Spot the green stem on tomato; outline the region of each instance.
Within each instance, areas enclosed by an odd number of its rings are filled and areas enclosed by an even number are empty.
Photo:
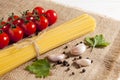
[[[5,24],[10,24],[11,26],[9,27],[13,28],[17,28],[16,27],[13,23],[12,25],[12,21],[10,21]]]
[[[9,20],[13,22],[14,20],[14,13],[12,12],[10,16],[9,14],[9,18],[11,18],[11,20]]]
[[[16,26],[14,25],[12,25],[12,28],[16,28]]]
[[[33,12],[34,12],[33,15],[38,15],[38,13],[35,9]]]
[[[0,25],[3,25],[1,23],[4,19],[5,18],[1,18],[0,21]],[[1,28],[1,27],[0,26],[0,28]]]
[[[12,23],[14,20],[14,14],[13,12],[11,17]]]
[[[37,16],[34,18],[38,21],[41,19],[39,18],[41,17]]]
[[[22,14],[21,12],[22,16],[22,20],[23,19],[25,23],[26,23],[30,22],[26,19],[26,15],[29,10],[24,11]]]
[[[2,29],[1,31],[0,29],[0,34],[3,33]]]
[[[25,13],[26,16],[29,10],[27,10],[23,13]]]
[[[3,26],[0,25],[0,30]]]
[[[3,18],[0,19],[0,25],[1,23],[4,19],[5,18]]]

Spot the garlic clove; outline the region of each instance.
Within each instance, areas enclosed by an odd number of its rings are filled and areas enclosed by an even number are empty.
[[[57,61],[56,55],[51,55],[47,56],[47,58],[51,61]]]
[[[91,60],[89,59],[79,59],[81,60],[76,60],[75,63],[80,66],[85,67],[91,65]]]
[[[64,59],[65,59],[66,55],[65,57],[65,54],[61,54],[57,56],[58,60],[60,61]]]
[[[80,44],[71,49],[71,51],[70,51],[72,55],[80,55],[86,51],[86,45],[83,43]]]
[[[55,62],[64,60],[66,56],[64,55],[66,54],[51,54],[53,55],[49,55],[48,58],[50,61]]]

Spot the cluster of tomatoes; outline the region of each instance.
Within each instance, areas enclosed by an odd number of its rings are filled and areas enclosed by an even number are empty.
[[[1,49],[8,45],[12,43],[14,43],[22,39],[31,35],[35,33],[43,30],[49,26],[55,23],[57,19],[57,15],[55,11],[53,10],[49,10],[45,11],[43,8],[38,6],[39,7],[35,7],[32,12],[28,11],[28,10],[22,13],[22,15],[20,18],[18,15],[14,15],[14,13],[12,13],[12,15],[8,17],[7,21],[5,21],[7,22],[3,21],[3,18],[0,22],[0,49]]]

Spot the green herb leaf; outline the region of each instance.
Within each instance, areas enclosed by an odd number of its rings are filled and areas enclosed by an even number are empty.
[[[90,46],[92,46],[90,47],[94,46],[93,38],[87,37],[85,39],[85,43]]]
[[[41,77],[39,78],[44,77],[45,77],[49,75],[50,73],[50,64],[47,59],[39,59],[41,60],[37,60],[30,65],[27,66],[26,69],[27,70],[36,75],[36,77]]]
[[[93,47],[94,49],[94,47],[101,48],[108,46],[110,43],[105,41],[105,39],[103,35],[101,34],[99,35],[94,36],[96,37],[86,37],[85,39],[85,43],[89,46]]]

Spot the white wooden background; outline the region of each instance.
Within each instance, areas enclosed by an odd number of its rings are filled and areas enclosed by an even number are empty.
[[[111,17],[117,20],[120,20],[120,0],[51,0],[61,4],[68,5],[74,7],[81,8],[88,11],[94,12],[100,14],[105,15],[109,17]]]

